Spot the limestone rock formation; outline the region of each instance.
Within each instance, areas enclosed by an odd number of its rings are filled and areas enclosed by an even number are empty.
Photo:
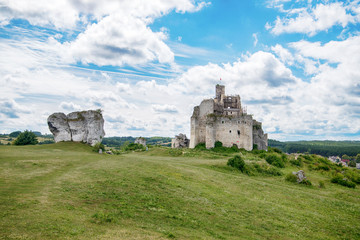
[[[135,139],[134,143],[144,145],[142,146],[146,147],[146,139],[142,137],[138,137],[137,139],[136,137],[136,141]]]
[[[189,146],[190,141],[186,136],[186,135],[181,133],[178,135],[176,135],[174,139],[172,139],[171,147],[174,148],[188,148]]]
[[[64,113],[54,113],[48,117],[47,121],[49,128],[51,132],[54,136],[55,142],[66,141],[70,141],[72,140],[71,136],[71,132],[68,124],[67,117]]]
[[[306,180],[306,178],[305,174],[303,170],[299,170],[298,172],[292,172],[292,174],[296,175],[297,179],[297,182],[300,183],[305,180]]]
[[[84,142],[89,144],[93,146],[97,143],[102,141],[102,138],[106,135],[103,128],[104,124],[104,120],[102,115],[100,111],[90,110],[89,111],[73,112],[66,115],[63,113],[55,113],[49,116],[47,121],[50,130],[54,136],[55,142],[66,141]]]

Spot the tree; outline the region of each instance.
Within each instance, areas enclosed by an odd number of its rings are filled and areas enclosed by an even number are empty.
[[[356,162],[354,161],[350,161],[348,165],[350,167],[356,167]]]
[[[19,134],[19,135],[14,142],[14,145],[34,145],[38,143],[37,137],[33,132],[26,130],[25,131]]]
[[[342,159],[346,159],[349,160],[350,158],[347,154],[343,154],[345,155],[342,155]]]
[[[356,162],[359,163],[360,163],[360,153],[356,155]]]

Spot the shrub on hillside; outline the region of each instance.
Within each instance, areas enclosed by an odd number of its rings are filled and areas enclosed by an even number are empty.
[[[96,143],[92,148],[94,149],[91,149],[95,152],[99,152],[100,148],[104,153],[105,149],[105,146],[100,142]]]
[[[282,154],[282,151],[280,149],[276,148],[269,147],[268,150],[269,152],[273,152],[277,153]]]
[[[302,180],[304,181],[302,181],[298,183],[306,185],[311,186],[312,185],[311,181],[307,179]]]
[[[343,178],[345,177],[341,174],[340,173],[336,174],[333,178],[332,176],[331,182],[334,183],[344,186],[351,188],[355,188],[356,184],[354,182],[347,180],[349,179]]]
[[[325,184],[324,181],[319,181],[319,188],[325,188]]]
[[[297,176],[295,174],[291,173],[290,173],[285,176],[285,180],[291,182],[296,183],[297,181]]]
[[[195,148],[197,150],[206,150],[206,144],[204,143],[200,143],[196,145]]]
[[[234,156],[235,157],[229,159],[227,163],[227,165],[228,165],[237,169],[238,169],[243,172],[244,171],[245,163],[241,156],[239,155],[238,155]]]
[[[285,165],[282,159],[276,154],[268,154],[265,158],[265,159],[268,163],[272,165],[280,168],[284,168],[285,166]]]
[[[354,169],[350,170],[349,168],[349,170],[345,172],[345,177],[352,181],[353,182],[358,183],[356,184],[360,184],[360,172],[358,170]]]
[[[223,147],[223,145],[221,141],[216,141],[215,144],[214,148],[215,147],[216,148]]]
[[[297,158],[299,159],[294,159],[290,160],[290,164],[295,166],[299,166],[299,167],[303,166],[303,164],[301,160],[301,158]]]
[[[352,161],[350,161],[348,165],[350,167],[356,167],[356,161],[354,160]]]
[[[127,151],[133,151],[138,150],[142,151],[146,150],[145,146],[144,146],[141,144],[134,143],[130,143],[130,144],[126,146],[124,150]]]
[[[233,153],[238,152],[240,151],[236,145],[234,145],[231,147],[224,147],[222,143],[223,142],[217,141],[216,140],[214,148],[211,149],[211,151],[219,153]]]
[[[256,163],[254,165],[254,170],[255,168],[256,172],[261,174],[262,175],[280,176],[283,174],[278,168],[265,164],[261,165]]]
[[[314,168],[316,169],[314,170],[320,170],[329,171],[330,170],[329,166],[328,166],[324,164],[320,164]]]
[[[32,132],[27,130],[19,134],[15,141],[14,140],[14,145],[34,145],[38,143],[38,141],[36,135]]]

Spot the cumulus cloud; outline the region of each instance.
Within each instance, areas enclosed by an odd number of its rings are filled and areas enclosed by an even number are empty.
[[[360,16],[358,11],[359,7],[358,3],[326,2],[325,4],[321,3],[317,4],[314,8],[310,3],[308,7],[292,8],[289,10],[284,10],[283,5],[278,3],[271,6],[278,7],[281,11],[286,13],[285,17],[278,17],[273,24],[266,23],[266,28],[276,35],[284,33],[302,33],[310,35],[308,36],[313,36],[321,31],[327,30],[334,26],[338,25],[345,27],[352,23],[360,23]]]
[[[133,65],[157,60],[161,63],[169,63],[174,61],[174,54],[164,42],[167,38],[165,32],[153,32],[142,20],[134,18],[125,18],[120,15],[111,15],[104,18],[98,23],[90,25],[85,32],[80,34],[75,41],[66,43],[69,47],[71,53],[75,60],[80,61],[85,64],[92,63],[99,65],[113,65],[120,66],[126,64]]]
[[[177,113],[178,111],[176,107],[177,106],[172,105],[164,104],[166,105],[161,105],[155,104],[157,105],[152,105],[152,109],[156,112],[161,113]]]
[[[73,34],[74,30],[80,32],[75,39],[71,38],[64,43],[58,42],[56,50],[64,62],[80,62],[87,64],[121,66],[125,64],[139,64],[154,61],[162,63],[172,63],[175,55],[165,43],[167,36],[166,31],[153,32],[149,26],[154,20],[174,10],[181,13],[198,11],[210,4],[202,1],[196,4],[191,0],[156,0],[152,1],[132,0],[117,1],[113,0],[102,1],[68,0],[52,2],[42,0],[30,1],[26,0],[14,1],[1,0],[0,21],[3,25],[8,23],[12,19],[19,18],[28,20],[30,24],[63,30],[68,34]],[[51,38],[54,43],[58,41],[55,35]]]
[[[61,102],[60,104],[60,108],[61,108],[68,111],[77,111],[82,109],[80,105],[75,104],[72,102]]]
[[[4,115],[4,117],[13,118],[19,118],[19,113],[23,113],[28,114],[30,113],[30,110],[24,106],[19,105],[15,100],[11,99],[0,99],[0,114]]]

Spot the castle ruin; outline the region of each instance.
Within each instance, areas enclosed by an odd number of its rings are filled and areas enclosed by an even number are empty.
[[[222,142],[224,147],[231,147],[235,145],[239,148],[243,148],[249,151],[252,150],[255,144],[259,150],[267,150],[267,134],[264,134],[261,123],[253,119],[251,115],[247,114],[242,107],[240,97],[239,95],[231,96],[225,96],[225,86],[217,84],[216,87],[216,97],[213,99],[204,99],[199,106],[194,107],[193,115],[191,117],[191,125],[190,148],[194,148],[198,143],[205,143],[207,148],[214,148],[216,140]]]

